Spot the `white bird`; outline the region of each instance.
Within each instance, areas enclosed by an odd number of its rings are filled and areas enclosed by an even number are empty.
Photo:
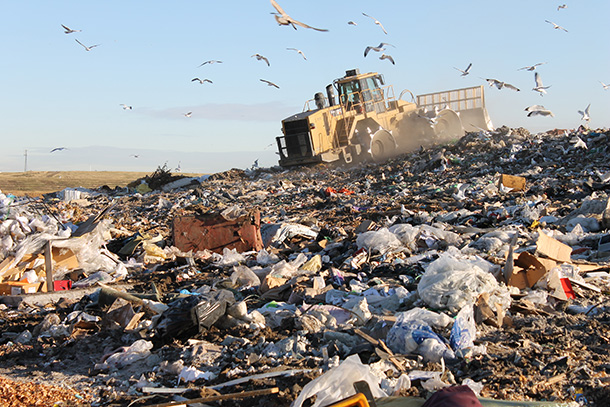
[[[388,34],[384,27],[383,27],[382,23],[373,17],[369,15],[365,14],[367,13],[362,13],[363,15],[372,19],[376,25],[380,26],[383,31],[386,35]]]
[[[212,83],[213,83],[212,81],[206,78],[202,79],[196,77],[192,79],[191,82],[196,82],[197,80],[200,84],[204,84],[205,82]]]
[[[190,118],[192,114],[192,112],[188,111],[190,112],[185,113],[184,116],[188,118]]]
[[[561,4],[563,5],[559,5],[557,8],[557,11],[561,10],[559,9],[563,9],[567,8],[567,5],[566,4]]]
[[[210,60],[206,61],[199,65],[200,68],[202,66],[208,64],[223,63],[223,61],[215,60]]]
[[[381,53],[383,54],[378,58],[381,60],[387,59],[388,60],[394,65],[395,65],[395,62],[391,55],[386,55],[385,53]]]
[[[546,90],[547,89],[551,87],[550,85],[545,87],[544,85],[543,87],[542,81],[538,72],[535,72],[535,83],[536,85],[532,90],[539,92],[541,96],[542,96],[547,93]]]
[[[357,22],[356,24],[355,22],[350,20],[347,24],[350,25],[357,26]]]
[[[520,70],[524,70],[533,71],[537,68],[536,67],[546,63],[538,63],[531,66],[527,66],[522,68],[517,69]]]
[[[274,83],[264,79],[261,79],[259,80],[265,83],[269,86],[272,86],[279,89],[279,86]]]
[[[541,105],[533,105],[528,107],[524,110],[529,112],[526,116],[530,117],[538,115],[543,116],[549,116],[554,117],[554,114],[543,106]]]
[[[124,104],[120,104],[124,110],[132,110],[132,106],[131,106]]]
[[[65,34],[68,34],[77,32],[81,32],[83,30],[79,30],[71,29],[68,27],[62,24],[60,25],[64,28]]]
[[[364,53],[364,57],[366,57],[370,50],[371,51],[380,52],[385,50],[386,48],[386,46],[390,46],[395,47],[394,45],[387,43],[381,42],[378,46],[374,47],[375,46],[367,46],[365,49]]]
[[[130,157],[133,157],[137,159],[138,157],[139,159],[139,155],[133,154],[131,154]]]
[[[275,18],[279,25],[290,25],[296,30],[296,25],[302,27],[324,32],[329,30],[325,29],[321,29],[313,27],[301,22],[294,19],[287,14],[279,5],[275,0],[270,0],[271,4],[277,11],[277,13],[273,13]]]
[[[562,30],[566,32],[569,32],[566,29],[561,26],[560,26],[553,22],[548,20],[546,20],[544,21],[550,24],[552,24],[554,29],[558,29]]]
[[[578,110],[578,113],[582,116],[581,119],[582,120],[589,122],[590,121],[590,117],[589,112],[590,104],[589,104],[584,111]]]
[[[453,68],[463,73],[462,74],[461,76],[465,76],[469,74],[469,71],[472,65],[472,63],[470,63],[465,70],[462,70],[456,67]]]
[[[489,83],[490,87],[495,86],[500,90],[503,88],[506,88],[517,91],[520,91],[520,89],[511,84],[491,78],[488,79],[484,79]]]
[[[266,62],[269,67],[270,65],[269,60],[265,57],[262,55],[258,53],[251,55],[251,57],[255,57],[258,61],[260,61],[262,60]]]
[[[294,48],[286,48],[287,50],[291,50],[295,51],[299,54],[306,60],[307,60],[306,56],[305,55],[301,50]]]
[[[524,110],[528,112],[539,110],[545,110],[545,107],[541,105],[531,105],[533,106],[526,107]]]
[[[75,39],[76,42],[85,48],[86,51],[89,51],[93,48],[99,46],[99,44],[88,46],[86,46],[77,39]]]
[[[604,83],[600,81],[599,81],[602,85],[604,90],[608,90],[610,87],[610,85]]]
[[[67,148],[65,147],[59,147],[57,148],[53,148],[51,151],[50,149],[50,153],[52,153],[56,151],[60,151],[67,150]]]

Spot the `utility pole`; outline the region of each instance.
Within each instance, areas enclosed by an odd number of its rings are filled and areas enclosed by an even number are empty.
[[[27,172],[27,150],[26,148],[24,155],[25,160],[24,161],[24,172]]]

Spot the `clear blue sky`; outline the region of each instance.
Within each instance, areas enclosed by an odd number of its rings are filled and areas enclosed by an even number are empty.
[[[274,10],[269,0],[221,2],[217,1],[26,1],[3,1],[0,17],[0,138],[0,171],[22,171],[27,148],[30,170],[153,170],[164,162],[190,172],[213,172],[234,167],[244,168],[259,157],[263,166],[277,164],[275,138],[280,132],[282,119],[303,109],[304,102],[350,68],[381,72],[398,95],[403,88],[418,94],[483,84],[482,78],[496,78],[521,88],[521,92],[485,87],[487,106],[494,126],[524,127],[533,132],[557,128],[577,128],[581,123],[578,112],[591,103],[591,128],[610,127],[610,90],[604,90],[600,81],[610,85],[610,0],[552,1],[363,1],[277,0],[284,10],[296,19],[329,32],[279,26],[271,14]],[[543,98],[533,91],[534,73],[517,69],[540,62],[547,63],[537,68],[545,85],[552,85]],[[364,47],[382,42],[394,44],[386,50],[397,61],[395,66],[372,52],[364,59]],[[556,117],[526,117],[525,107],[538,103],[553,111]],[[380,20],[389,34],[385,34],[364,12]],[[271,66],[250,56],[256,52],[268,57]],[[463,77],[454,67],[462,69],[472,62],[469,76]],[[262,78],[278,83],[279,90],[258,81]],[[214,84],[190,82],[195,77],[211,79]],[[205,60],[223,60],[222,64],[199,66]],[[64,34],[61,24],[83,32]],[[568,32],[554,29],[547,19],[567,28]],[[88,53],[75,39],[88,46],[100,44]],[[302,49],[308,60],[286,47]],[[68,147],[62,152],[48,153],[53,147]],[[108,147],[92,154],[97,146]],[[125,111],[120,104],[134,106]],[[568,8],[556,10],[561,3]]]

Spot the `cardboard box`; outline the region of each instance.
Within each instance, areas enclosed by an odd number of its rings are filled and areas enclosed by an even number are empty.
[[[521,289],[533,287],[547,272],[557,265],[555,261],[547,259],[539,258],[527,252],[522,252],[516,260],[514,264],[515,266],[512,274],[509,279],[509,285],[517,287]]]
[[[524,177],[502,174],[500,177],[499,182],[498,189],[502,190],[503,188],[508,189],[512,192],[519,191],[524,191],[526,183],[526,179]]]
[[[38,292],[42,282],[33,283],[29,283],[24,281],[8,281],[10,282],[0,283],[0,295],[17,295],[34,293]]]

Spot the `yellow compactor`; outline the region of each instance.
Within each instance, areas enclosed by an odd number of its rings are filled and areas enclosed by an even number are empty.
[[[303,112],[290,116],[282,121],[282,135],[276,138],[280,158],[279,166],[289,166],[340,161],[347,163],[354,161],[373,160],[379,162],[396,155],[429,145],[459,139],[468,131],[492,130],[492,125],[485,107],[484,88],[480,86],[414,96],[410,91],[406,90],[396,97],[392,86],[384,83],[383,76],[378,73],[360,74],[358,69],[346,71],[346,75],[326,87],[326,94],[316,93],[314,99],[306,102]],[[403,100],[404,95],[411,96],[411,102]]]

